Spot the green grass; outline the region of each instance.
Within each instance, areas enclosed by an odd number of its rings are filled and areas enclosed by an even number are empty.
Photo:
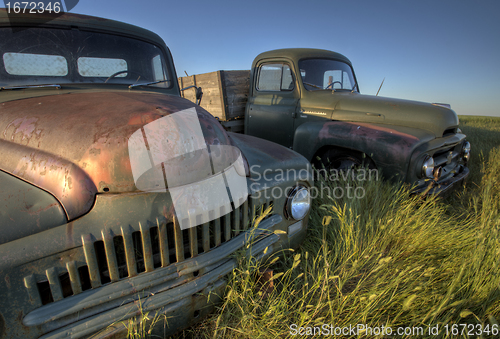
[[[229,280],[225,300],[216,313],[200,324],[179,335],[186,338],[281,338],[292,337],[291,325],[307,328],[329,324],[339,327],[362,324],[369,326],[373,329],[390,326],[395,333],[397,327],[415,328],[415,333],[391,337],[428,338],[429,326],[439,326],[439,338],[469,338],[467,334],[451,335],[452,325],[464,324],[497,327],[500,319],[500,215],[500,118],[474,117],[460,117],[462,129],[472,144],[471,173],[468,183],[446,199],[423,199],[409,196],[406,188],[398,188],[388,183],[377,181],[362,183],[367,195],[362,199],[316,199],[310,216],[308,236],[299,250],[282,253],[281,258],[258,264],[240,257],[240,267],[235,270]],[[256,282],[255,271],[269,267],[274,270],[274,291],[268,295],[264,295]],[[345,186],[346,182],[338,182],[337,185]],[[350,335],[340,335],[339,337],[357,337]],[[497,336],[483,334],[484,338]],[[445,324],[450,332],[446,335]],[[462,327],[452,327],[461,331]],[[364,337],[377,337],[373,334]]]

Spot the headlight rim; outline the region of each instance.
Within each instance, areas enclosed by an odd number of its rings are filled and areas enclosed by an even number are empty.
[[[434,174],[435,163],[433,157],[429,155],[426,155],[423,159],[420,174],[421,178],[433,178]],[[431,161],[430,162],[430,163],[427,162]]]
[[[462,146],[461,152],[463,161],[466,163],[470,160],[471,152],[471,145],[469,141],[465,141]]]
[[[302,184],[298,184],[289,191],[287,195],[287,199],[285,205],[285,215],[287,219],[299,221],[304,219],[309,212],[311,207],[311,196],[310,191],[308,186]],[[292,209],[294,200],[298,197],[300,191],[304,191],[304,189],[307,193],[307,200],[308,206],[304,213],[298,216],[294,214]]]

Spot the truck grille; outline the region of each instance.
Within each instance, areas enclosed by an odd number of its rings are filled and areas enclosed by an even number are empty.
[[[247,229],[256,216],[273,204],[272,200],[259,202],[249,198],[238,208],[218,219],[182,231],[176,218],[171,222],[156,220],[156,223],[145,225],[114,227],[103,230],[100,234],[88,234],[82,237],[83,242],[84,264],[79,264],[75,261],[67,262],[63,270],[58,267],[52,267],[44,271],[43,280],[37,274],[38,280],[33,274],[24,278],[26,288],[35,304],[43,305],[58,301],[70,296],[78,294],[84,291],[126,278],[136,276],[144,272],[151,272],[158,268],[165,267],[173,263],[177,263],[204,253],[223,244]],[[199,273],[193,272],[194,277]]]

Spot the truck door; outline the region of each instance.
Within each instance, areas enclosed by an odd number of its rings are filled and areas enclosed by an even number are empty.
[[[246,133],[258,137],[272,141],[287,147],[293,146],[294,124],[294,120],[299,98],[298,90],[296,88],[290,65],[284,62],[277,62],[273,61],[261,63],[257,68],[254,75],[254,86],[250,91],[251,94],[248,100],[247,106],[246,125]]]

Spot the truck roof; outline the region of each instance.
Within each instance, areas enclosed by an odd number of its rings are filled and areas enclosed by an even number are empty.
[[[67,29],[74,28],[112,32],[149,41],[156,44],[164,45],[164,41],[156,34],[146,29],[133,25],[109,19],[79,14],[69,13],[59,14],[43,12],[34,14],[24,13],[15,14],[13,13],[7,13],[7,9],[0,7],[0,27],[32,27],[36,26],[66,28]]]
[[[281,57],[286,57],[296,62],[302,59],[305,59],[313,57],[335,59],[345,62],[351,66],[352,65],[349,59],[342,54],[323,49],[301,48],[287,48],[283,49],[278,49],[264,52],[258,55],[255,59],[254,63],[259,60],[263,59]]]

